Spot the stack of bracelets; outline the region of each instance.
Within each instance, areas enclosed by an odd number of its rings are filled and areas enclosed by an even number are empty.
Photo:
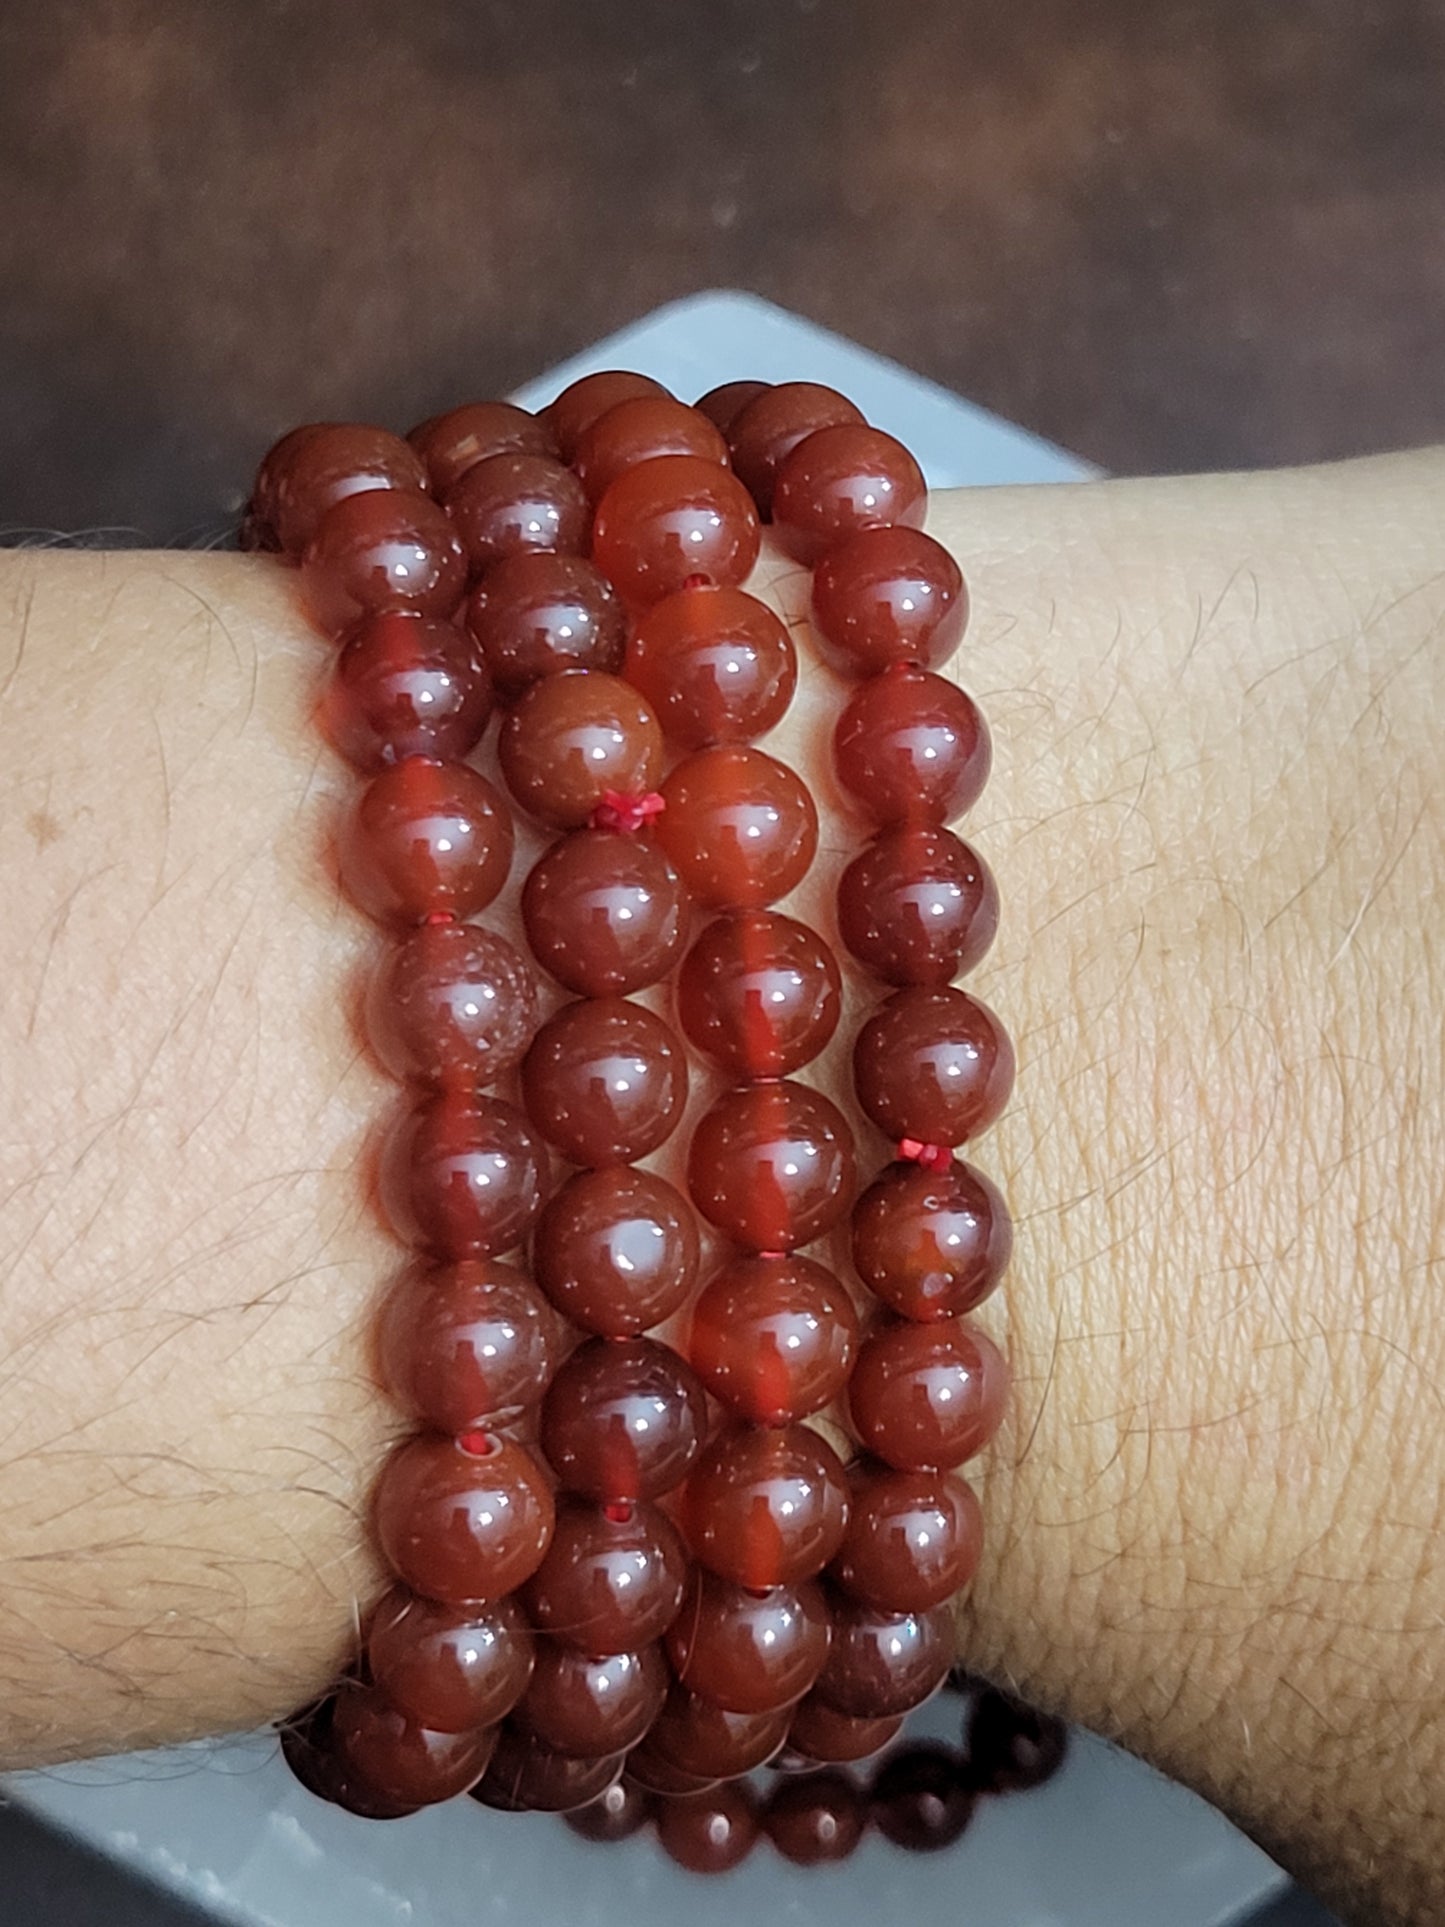
[[[386,1223],[414,1255],[381,1307],[375,1349],[382,1386],[416,1428],[387,1457],[372,1497],[375,1541],[393,1576],[346,1679],[282,1728],[284,1755],[307,1788],[358,1815],[390,1819],[466,1792],[495,1809],[564,1811],[588,1838],[617,1839],[651,1819],[672,1858],[703,1871],[735,1865],[761,1831],[797,1862],[841,1858],[872,1821],[899,1844],[938,1845],[959,1833],[978,1793],[1038,1782],[1059,1760],[1062,1729],[991,1688],[976,1693],[964,1753],[917,1745],[882,1759],[867,1791],[843,1765],[872,1759],[953,1667],[953,1601],[980,1557],[980,1506],[957,1471],[998,1429],[1009,1379],[1003,1354],[966,1316],[995,1286],[1010,1257],[1011,1222],[992,1182],[954,1154],[998,1117],[1013,1084],[1013,1050],[995,1014],[955,985],[991,944],[999,905],[989,869],[947,826],[977,799],[990,769],[990,737],[971,699],[937,671],[961,641],[968,603],[958,566],[922,529],[927,489],[913,456],[835,391],[811,383],[729,383],[688,408],[647,377],[610,371],[582,378],[538,415],[499,401],[462,406],[400,437],[373,426],[309,424],[276,443],[258,474],[241,542],[294,563],[308,619],[337,646],[319,710],[325,735],[365,781],[336,836],[341,885],[389,938],[366,990],[367,1041],[408,1098],[382,1149],[377,1186]],[[835,1103],[800,1078],[841,1024],[844,976],[826,936],[776,909],[811,869],[819,838],[816,806],[800,776],[756,744],[788,711],[800,670],[790,627],[745,589],[766,524],[781,551],[812,571],[811,625],[826,660],[852,684],[833,734],[835,780],[871,837],[836,879],[836,937],[874,987],[850,1055],[857,1107],[894,1153],[860,1181],[852,1128]],[[516,804],[538,849],[520,893],[530,957],[480,921],[514,868]],[[682,1120],[694,1052],[717,1083],[689,1136],[683,1189],[647,1166]],[[803,1250],[843,1228],[859,1288]],[[513,804],[473,760],[497,707],[495,759]],[[785,1768],[762,1799],[746,1776],[769,1761]]]

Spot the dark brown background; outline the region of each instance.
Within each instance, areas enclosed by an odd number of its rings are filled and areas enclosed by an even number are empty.
[[[260,449],[281,426],[315,415],[376,417],[399,427],[447,402],[503,390],[661,301],[708,286],[748,287],[881,350],[1117,471],[1333,456],[1445,436],[1445,0],[526,0],[0,0],[0,368],[0,527],[131,528],[152,539],[199,538],[220,527]]]

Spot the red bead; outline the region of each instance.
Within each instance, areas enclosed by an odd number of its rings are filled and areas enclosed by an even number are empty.
[[[633,396],[617,403],[595,419],[578,438],[572,464],[590,500],[596,504],[619,476],[642,462],[666,456],[691,456],[726,467],[729,461],[727,445],[720,431],[706,416],[669,396]]]
[[[507,941],[482,927],[460,922],[419,926],[382,956],[367,988],[366,1017],[368,1037],[383,1066],[397,1079],[485,1087],[509,1073],[520,1061],[537,1028],[537,1001],[534,974],[525,960]]]
[[[422,1726],[392,1704],[378,1688],[348,1681],[339,1690],[333,1715],[332,1740],[343,1766],[383,1800],[415,1807],[440,1803],[468,1790],[485,1771],[495,1743],[494,1729],[444,1733]]]
[[[591,518],[586,496],[575,476],[559,463],[539,454],[518,453],[495,455],[466,470],[446,494],[445,503],[473,573],[479,573],[512,556],[537,551],[579,554],[586,550]]]
[[[827,1564],[843,1541],[848,1511],[848,1481],[839,1457],[817,1433],[803,1424],[775,1430],[742,1424],[729,1427],[712,1440],[693,1470],[682,1495],[679,1516],[695,1558],[708,1569],[741,1586],[758,1590],[811,1577]]]
[[[580,377],[561,392],[544,413],[557,442],[563,460],[571,462],[584,433],[599,417],[623,401],[638,396],[670,397],[665,387],[651,377],[629,371],[607,370]]]
[[[311,620],[323,633],[338,634],[366,615],[400,609],[424,616],[449,617],[457,608],[466,587],[466,565],[450,518],[429,496],[414,490],[380,489],[349,495],[328,508],[315,525],[302,557],[302,593]]]
[[[708,1390],[740,1417],[761,1425],[784,1425],[823,1408],[837,1396],[846,1382],[858,1341],[857,1315],[847,1291],[829,1271],[800,1255],[735,1258],[710,1281],[694,1307],[687,1354]]]
[[[987,1006],[959,990],[947,988],[901,990],[885,1001],[857,1034],[853,1060],[855,1088],[860,1105],[877,1126],[893,1139],[912,1138],[953,1147],[982,1132],[1000,1115],[1013,1089],[1014,1051],[997,1017]]]
[[[629,604],[646,607],[682,589],[690,577],[701,574],[718,586],[738,586],[748,577],[759,555],[760,531],[756,511],[743,485],[728,471],[696,456],[663,456],[626,470],[611,486],[598,505],[592,539],[592,558]]]
[[[427,420],[411,430],[406,439],[424,461],[432,490],[439,496],[444,495],[469,468],[496,455],[520,453],[555,456],[557,451],[553,436],[545,421],[506,401],[493,400],[462,405]]]
[[[721,742],[744,741],[767,733],[786,713],[797,683],[796,651],[785,625],[766,605],[740,589],[700,586],[683,589],[655,604],[640,621],[628,649],[627,675],[654,707],[665,734],[682,748],[694,749]]]
[[[667,1695],[668,1671],[660,1647],[653,1645],[593,1658],[571,1646],[542,1645],[528,1690],[513,1716],[513,1724],[554,1751],[586,1758],[614,1756],[636,1744],[652,1725]]]
[[[745,1780],[723,1784],[702,1793],[666,1800],[660,1805],[656,1821],[659,1843],[669,1858],[692,1873],[709,1875],[725,1873],[740,1864],[755,1845],[759,1829],[755,1797]]]
[[[1012,1695],[987,1686],[978,1693],[966,1723],[969,1777],[982,1792],[1003,1793],[1027,1790],[1048,1781],[1062,1764],[1068,1748],[1067,1728],[1061,1720],[1030,1707]]]
[[[564,1820],[569,1829],[583,1838],[601,1844],[611,1844],[636,1834],[652,1819],[655,1805],[653,1795],[634,1781],[625,1778],[616,1782],[588,1805],[565,1815]]]
[[[382,1380],[391,1396],[411,1414],[442,1431],[458,1433],[508,1420],[540,1398],[558,1361],[559,1336],[552,1308],[519,1270],[490,1260],[462,1260],[449,1265],[409,1267],[387,1298],[378,1325],[378,1355]]]
[[[963,814],[980,796],[991,768],[991,740],[980,712],[962,689],[934,673],[902,665],[865,680],[850,698],[839,719],[834,738],[835,763],[841,783],[874,822],[882,826],[942,824]]]
[[[689,1297],[698,1267],[699,1243],[694,1215],[674,1187],[650,1171],[625,1166],[578,1172],[555,1194],[542,1213],[534,1242],[533,1263],[537,1279],[559,1311],[584,1330],[610,1337],[633,1337],[671,1316]]]
[[[731,1779],[764,1764],[778,1752],[786,1738],[792,1709],[785,1707],[762,1713],[732,1713],[675,1684],[648,1734],[648,1752],[680,1771],[702,1779]]]
[[[662,773],[663,745],[657,721],[646,701],[622,679],[600,672],[574,672],[549,677],[531,686],[504,718],[498,744],[501,769],[512,793],[527,810],[554,829],[574,829],[585,825],[609,793],[635,795],[655,790]]]
[[[813,1772],[800,1779],[779,1781],[770,1790],[763,1814],[764,1829],[781,1855],[795,1864],[805,1866],[836,1863],[849,1857],[863,1835],[868,1816],[866,1801],[854,1781],[843,1772]]]
[[[850,1498],[847,1529],[831,1573],[850,1595],[884,1611],[918,1611],[943,1603],[968,1584],[976,1571],[982,1544],[982,1514],[977,1498],[966,1482],[943,1473],[901,1471],[864,1462],[850,1470]]]
[[[338,848],[341,879],[356,905],[379,922],[406,928],[441,910],[463,919],[487,907],[501,890],[510,869],[513,847],[512,816],[492,784],[466,763],[412,755],[378,772],[366,785],[339,831]]]
[[[551,1638],[595,1656],[636,1649],[662,1637],[675,1618],[682,1600],[689,1565],[683,1543],[667,1515],[653,1505],[636,1502],[617,1509],[627,1515],[613,1518],[590,1501],[563,1497],[559,1503],[554,1533],[547,1554],[525,1589],[525,1603],[532,1623]]]
[[[250,551],[275,552],[280,546],[276,525],[279,489],[286,473],[304,442],[337,426],[331,423],[306,423],[287,431],[268,449],[259,466],[241,526],[241,548]]]
[[[701,1387],[687,1364],[668,1346],[645,1338],[629,1340],[592,1339],[579,1347],[558,1371],[541,1409],[541,1446],[563,1486],[601,1503],[655,1499],[681,1482],[698,1456],[706,1430],[706,1405]]]
[[[974,1456],[993,1438],[1002,1420],[1010,1379],[1007,1361],[987,1335],[963,1319],[947,1319],[925,1324],[886,1319],[867,1337],[860,1348],[849,1385],[850,1413],[861,1440],[875,1455],[903,1471],[952,1467]]]
[[[396,1450],[380,1473],[374,1495],[377,1535],[382,1551],[401,1578],[419,1595],[458,1607],[489,1603],[512,1591],[536,1570],[550,1541],[554,1510],[552,1492],[539,1468],[520,1446],[498,1436],[485,1456],[467,1452],[449,1438],[421,1433]]]
[[[953,1658],[955,1638],[952,1611],[946,1604],[919,1612],[887,1613],[837,1594],[832,1599],[832,1634],[827,1662],[816,1683],[816,1696],[854,1718],[869,1719],[904,1713],[923,1703],[942,1684]]]
[[[740,380],[719,385],[708,391],[694,403],[694,408],[715,424],[725,435],[741,409],[769,387],[768,383],[755,380]]]
[[[799,444],[779,468],[773,493],[772,516],[776,539],[789,555],[811,567],[831,549],[868,529],[897,526],[920,527],[926,513],[927,493],[923,475],[912,455],[896,439],[876,429],[852,424],[823,428]]]
[[[717,1776],[686,1773],[663,1760],[652,1746],[650,1733],[627,1757],[627,1776],[655,1798],[659,1812],[663,1805],[676,1798],[704,1791],[717,1784]]]
[[[257,493],[269,499],[270,518],[281,547],[293,556],[300,556],[322,516],[338,502],[352,494],[378,490],[425,490],[427,481],[425,468],[417,454],[400,438],[383,429],[363,424],[315,424],[296,429],[277,444],[263,463]]]
[[[789,1745],[809,1759],[827,1762],[851,1762],[864,1759],[877,1752],[894,1738],[901,1727],[903,1715],[861,1719],[842,1713],[810,1692],[794,1709],[789,1734]]]
[[[541,1027],[522,1065],[522,1091],[530,1117],[542,1133],[570,1162],[588,1166],[629,1163],[656,1150],[671,1133],[681,1115],[687,1092],[686,1057],[669,1026],[645,1007],[621,998],[600,998],[568,1003]]]
[[[333,1694],[285,1722],[280,1729],[280,1745],[283,1758],[297,1780],[312,1794],[359,1817],[377,1820],[404,1818],[418,1810],[416,1803],[389,1801],[376,1792],[341,1760],[333,1731],[337,1696]]]
[[[766,517],[771,513],[775,480],[781,464],[803,440],[821,428],[842,423],[862,424],[863,416],[850,400],[825,385],[803,382],[787,382],[770,387],[739,409],[726,430],[735,470]]]
[[[851,1133],[838,1109],[819,1093],[793,1082],[770,1082],[733,1090],[717,1101],[698,1123],[688,1154],[688,1185],[694,1203],[706,1219],[738,1244],[759,1252],[787,1252],[824,1234],[848,1211],[854,1198],[855,1164]]]
[[[704,1571],[695,1571],[680,1612],[665,1640],[675,1672],[685,1686],[729,1711],[759,1714],[792,1704],[811,1687],[824,1666],[829,1647],[829,1614],[822,1592],[813,1580],[756,1594]]]
[[[503,1718],[522,1696],[532,1673],[534,1649],[532,1634],[513,1602],[504,1599],[484,1608],[457,1608],[439,1605],[398,1586],[390,1590],[372,1614],[367,1643],[367,1661],[372,1678],[388,1700],[412,1720],[440,1732],[463,1732],[491,1725]]]
[[[400,1117],[383,1146],[379,1175],[382,1206],[392,1228],[404,1241],[444,1259],[501,1255],[522,1241],[540,1209],[546,1169],[546,1149],[520,1112],[501,1100],[474,1097],[465,1090],[445,1091]]]
[[[957,1757],[938,1743],[920,1743],[899,1750],[879,1767],[870,1790],[870,1812],[876,1826],[893,1844],[910,1851],[939,1851],[953,1844],[967,1827],[976,1806],[976,1795]]]
[[[752,911],[721,918],[710,924],[686,955],[677,982],[678,1019],[689,1040],[727,1074],[752,1080],[788,1075],[818,1055],[835,1032],[841,1009],[841,974],[830,948],[807,926],[775,912]]]
[[[594,1759],[562,1754],[509,1724],[501,1728],[487,1773],[472,1791],[472,1797],[496,1810],[570,1812],[599,1798],[621,1775],[626,1755],[621,1753]]]
[[[970,607],[962,574],[947,549],[916,527],[869,527],[828,551],[817,564],[812,583],[812,620],[835,665],[848,674],[871,677],[903,664],[935,670],[951,657],[962,639]]]
[[[449,623],[396,610],[368,616],[354,629],[339,654],[322,701],[321,722],[330,743],[358,770],[370,772],[410,755],[464,758],[479,742],[492,708],[490,680],[474,642]]]
[[[999,898],[993,875],[976,851],[944,828],[898,825],[880,832],[844,870],[838,885],[838,925],[843,944],[870,972],[899,987],[941,988],[976,965],[991,946],[999,921]]]
[[[502,699],[512,702],[536,681],[572,668],[616,672],[623,663],[627,625],[620,600],[600,572],[580,556],[538,552],[516,554],[490,568],[466,603],[466,619]]]
[[[647,836],[583,828],[551,845],[529,874],[522,893],[522,913],[529,943],[538,962],[569,990],[587,997],[623,996],[666,977],[682,947],[686,930],[686,904],[681,879],[662,850]]]
[[[921,1322],[966,1312],[982,1302],[999,1283],[1012,1252],[1012,1226],[1004,1201],[991,1181],[969,1164],[955,1159],[944,1172],[934,1172],[907,1161],[890,1164],[860,1197],[853,1211],[852,1258],[865,1284],[890,1307],[907,1318]]]
[[[760,908],[788,894],[807,872],[817,847],[818,821],[813,799],[803,782],[786,766],[757,748],[728,744],[697,751],[678,764],[661,787],[666,807],[657,822],[657,836],[696,902],[715,908]]]

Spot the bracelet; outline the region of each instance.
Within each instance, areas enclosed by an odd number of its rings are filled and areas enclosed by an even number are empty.
[[[914,459],[839,394],[813,383],[730,383],[687,408],[647,377],[616,371],[582,378],[537,416],[500,401],[461,406],[400,437],[363,424],[308,424],[275,444],[258,472],[241,542],[294,566],[308,619],[338,646],[318,711],[329,742],[366,779],[336,836],[342,886],[389,937],[366,994],[367,1039],[408,1097],[379,1158],[384,1219],[414,1254],[380,1309],[376,1352],[382,1386],[415,1426],[382,1466],[373,1498],[374,1538],[394,1577],[345,1679],[281,1728],[284,1756],[308,1788],[362,1816],[395,1818],[466,1791],[492,1807],[614,1814],[686,1810],[778,1756],[835,1765],[872,1756],[953,1664],[951,1600],[979,1562],[980,1506],[957,1470],[995,1435],[1008,1391],[1004,1356],[966,1316],[996,1286],[1011,1253],[1009,1214],[991,1181],[955,1154],[998,1117],[1014,1081],[1011,1045],[990,1009],[954,985],[993,941],[998,893],[983,859],[946,826],[976,800],[990,771],[990,737],[970,697],[936,673],[962,639],[968,600],[957,564],[921,530],[927,491]],[[835,778],[871,835],[836,880],[837,940],[884,992],[851,1042],[856,1105],[895,1153],[860,1189],[853,1129],[835,1103],[800,1077],[841,1023],[845,977],[826,935],[777,910],[815,861],[818,811],[799,775],[757,745],[787,712],[800,672],[789,627],[745,590],[766,524],[781,550],[812,572],[811,625],[827,662],[853,684],[833,734]],[[718,1087],[690,1132],[684,1191],[644,1164],[677,1130],[693,1079],[689,1045]],[[539,846],[520,893],[528,956],[480,921],[511,875],[519,836]],[[846,1225],[867,1314],[835,1269],[805,1251]],[[474,761],[495,707],[497,784]],[[845,1403],[852,1440],[825,1414]]]

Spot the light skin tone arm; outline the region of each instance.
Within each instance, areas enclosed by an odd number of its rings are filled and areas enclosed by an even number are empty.
[[[1015,1362],[1013,1415],[977,1474],[989,1529],[984,1567],[959,1613],[969,1663],[1131,1746],[1211,1797],[1345,1914],[1380,1926],[1445,1916],[1445,1575],[1441,1547],[1445,934],[1445,458],[1423,455],[1293,474],[939,496],[932,524],[971,578],[976,613],[955,667],[991,720],[996,774],[966,828],[999,876],[1005,924],[975,983],[1018,1040],[1021,1074],[1011,1110],[972,1155],[1000,1179],[1019,1220],[1011,1276],[980,1314]],[[326,829],[355,780],[320,744],[308,714],[324,653],[298,620],[279,570],[233,555],[0,556],[0,878],[0,1142],[0,1765],[30,1765],[260,1723],[325,1686],[379,1577],[365,1538],[365,1492],[398,1421],[372,1385],[365,1329],[398,1252],[374,1219],[359,1173],[396,1095],[355,1038],[352,1006],[375,936],[327,880]],[[826,813],[833,685],[816,679],[778,746],[825,799],[822,879],[800,913],[823,915],[827,880],[861,828]],[[763,569],[784,610],[799,612],[796,571]]]

